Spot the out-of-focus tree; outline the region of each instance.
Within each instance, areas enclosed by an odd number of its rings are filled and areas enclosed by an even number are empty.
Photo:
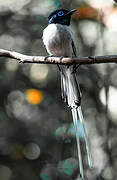
[[[70,111],[62,101],[60,95],[60,78],[58,68],[54,65],[23,64],[4,58],[0,58],[0,158],[0,180],[15,180],[24,179],[40,180],[78,179],[79,171],[77,157],[77,153],[74,126],[73,127]],[[78,56],[105,55],[116,54],[117,50],[117,22],[117,3],[111,0],[106,1],[92,0],[72,0],[72,4],[70,0],[10,0],[0,0],[0,48],[13,50],[30,55],[42,55],[46,57],[47,53],[42,42],[42,34],[43,30],[47,25],[47,17],[50,12],[58,8],[75,9],[79,9],[73,17],[71,26],[74,32],[76,48]],[[86,152],[82,153],[85,167],[85,173],[86,179],[99,180],[115,180],[117,167],[116,159],[117,153],[117,142],[116,138],[117,134],[117,101],[117,76],[115,64],[102,64],[100,65],[87,65],[79,67],[77,74],[80,84],[82,92],[82,106],[86,122],[87,132],[89,136],[93,162],[93,169],[89,170],[87,165],[86,156]],[[82,142],[82,149],[84,149],[84,143],[82,129],[79,124],[80,137]]]

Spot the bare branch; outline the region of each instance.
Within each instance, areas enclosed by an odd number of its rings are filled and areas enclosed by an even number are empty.
[[[26,63],[32,63],[49,64],[58,64],[65,65],[80,64],[82,65],[87,64],[91,64],[108,63],[117,63],[117,55],[113,55],[99,56],[80,57],[74,58],[62,58],[62,59],[59,57],[48,57],[45,61],[45,57],[39,56],[30,56],[19,53],[14,51],[10,51],[2,49],[0,49],[0,56],[3,57],[7,57],[18,60],[19,62]]]

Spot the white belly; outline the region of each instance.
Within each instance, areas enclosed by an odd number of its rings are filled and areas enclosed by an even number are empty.
[[[53,55],[56,56],[72,56],[72,38],[73,40],[72,35],[72,33],[69,27],[68,26],[64,26],[59,24],[51,24],[47,26],[43,32],[43,40],[44,44],[46,47],[48,53]]]

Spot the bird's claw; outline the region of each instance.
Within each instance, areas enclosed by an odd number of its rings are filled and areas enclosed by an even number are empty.
[[[60,63],[64,57],[65,56],[61,56],[60,59]]]
[[[19,62],[20,63],[24,63],[25,60],[24,59],[20,59]]]
[[[45,56],[44,59],[46,62],[47,58],[52,57],[54,56],[52,55],[47,55],[49,56]]]
[[[59,64],[57,64],[59,71],[62,72],[61,67],[60,68]],[[65,58],[64,56],[63,56],[60,57],[60,63],[64,57]]]

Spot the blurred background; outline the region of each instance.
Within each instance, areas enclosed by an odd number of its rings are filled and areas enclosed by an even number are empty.
[[[20,64],[15,60],[1,57],[0,60],[0,180],[79,180],[79,166],[77,158],[77,153],[75,133],[70,110],[66,106],[61,99],[60,92],[60,76],[56,65],[24,64]],[[59,8],[74,9],[79,9],[73,16],[71,26],[74,33],[78,56],[105,55],[117,54],[117,1],[111,0],[42,0],[0,0],[0,48],[12,50],[29,55],[35,55],[46,56],[47,53],[42,42],[42,37],[43,29],[47,26],[49,13]],[[83,154],[83,158],[86,180],[116,180],[117,162],[117,97],[117,68],[116,64],[102,64],[98,65],[87,65],[79,67],[77,74],[79,80],[82,93],[82,107],[91,149],[93,164],[93,169],[88,168],[87,160],[81,124],[79,123],[80,136]]]

